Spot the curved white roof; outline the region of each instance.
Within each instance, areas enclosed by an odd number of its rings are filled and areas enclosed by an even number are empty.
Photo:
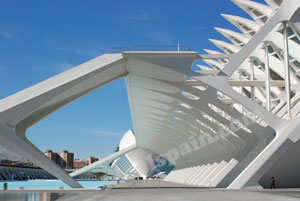
[[[128,130],[123,136],[120,141],[119,148],[119,150],[122,150],[131,146],[135,144],[136,144],[135,136],[134,135],[132,131],[130,130]]]

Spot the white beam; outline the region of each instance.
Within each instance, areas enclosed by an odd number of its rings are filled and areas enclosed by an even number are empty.
[[[291,110],[290,93],[290,76],[289,59],[288,39],[287,26],[287,22],[283,22],[284,32],[284,60],[285,78],[285,86],[286,100],[287,114],[287,118],[291,119]]]

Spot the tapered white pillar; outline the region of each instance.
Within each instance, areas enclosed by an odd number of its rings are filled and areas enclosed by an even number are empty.
[[[254,59],[252,58],[250,58],[250,80],[253,81],[254,81],[255,74],[254,69]],[[251,86],[251,100],[254,101],[255,101],[255,86]],[[256,117],[254,113],[252,115],[252,120],[255,121]]]
[[[271,110],[271,106],[270,89],[270,75],[269,62],[268,47],[268,43],[265,43],[265,85],[266,101],[266,107],[269,112]]]
[[[244,111],[243,106],[244,105],[240,104],[240,112],[243,114]],[[242,71],[240,71],[239,74],[239,80],[242,80]],[[240,92],[243,96],[243,86],[240,86]]]
[[[253,64],[254,61],[255,60],[251,58],[250,61],[251,66],[250,71],[250,80],[253,81],[254,79],[254,62]],[[255,99],[255,87],[253,86],[251,86],[251,100],[254,101]]]
[[[291,114],[290,91],[290,76],[289,59],[289,54],[288,39],[287,26],[287,22],[283,22],[284,40],[284,60],[285,78],[285,84],[286,102],[287,114],[287,118],[291,118]]]

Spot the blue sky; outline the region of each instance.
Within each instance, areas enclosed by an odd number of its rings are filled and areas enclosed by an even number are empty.
[[[145,1],[133,0],[124,1],[68,0],[34,0],[23,1],[9,0],[0,0],[0,99],[5,97],[91,59],[99,55],[108,48],[117,47],[123,47],[135,45],[174,45],[178,43],[188,45],[195,51],[202,53],[204,48],[217,49],[214,45],[209,42],[207,38],[225,39],[213,29],[214,26],[234,29],[232,25],[220,16],[221,13],[238,15],[248,17],[242,10],[228,0],[149,0]],[[67,106],[43,120],[29,129],[26,136],[43,151],[50,148],[54,151],[65,149],[75,153],[75,158],[86,158],[90,156],[103,157],[113,152],[118,145],[122,134],[132,127],[124,79],[120,79]]]

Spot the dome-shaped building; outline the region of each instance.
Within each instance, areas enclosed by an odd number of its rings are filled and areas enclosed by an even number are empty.
[[[138,148],[122,156],[114,161],[111,166],[121,178],[125,179],[129,179],[137,177],[141,177],[145,178],[150,177],[161,172],[168,173],[173,169],[173,165],[169,163],[163,162],[167,160],[151,151],[142,148]],[[134,134],[130,129],[124,135],[121,140],[119,146],[119,151],[123,150],[135,144],[136,140]],[[171,167],[162,167],[166,165]]]

